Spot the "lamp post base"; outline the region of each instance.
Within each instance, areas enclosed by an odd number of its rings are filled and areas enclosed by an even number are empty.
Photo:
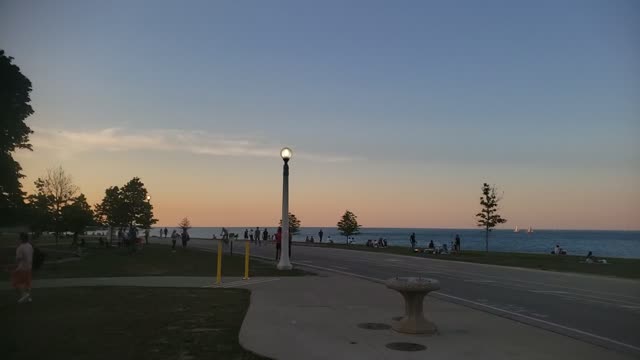
[[[280,270],[292,270],[293,266],[292,265],[289,261],[283,262],[285,261],[282,261],[277,264],[277,269]]]

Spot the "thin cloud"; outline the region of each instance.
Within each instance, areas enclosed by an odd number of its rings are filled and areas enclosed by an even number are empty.
[[[109,128],[94,130],[81,130],[55,129],[35,127],[31,139],[34,149],[44,149],[57,152],[60,156],[69,157],[79,153],[97,150],[116,152],[138,150],[187,152],[194,154],[222,157],[275,157],[279,152],[280,146],[264,142],[259,138],[247,138],[223,134],[216,134],[201,130],[189,131],[170,129],[138,130],[119,128]],[[356,158],[344,156],[335,156],[324,154],[302,153],[295,154],[300,158],[316,162],[325,162],[330,163],[354,161]]]

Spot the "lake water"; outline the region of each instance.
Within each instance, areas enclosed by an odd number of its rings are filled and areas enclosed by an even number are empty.
[[[548,253],[558,244],[571,255],[585,255],[591,250],[595,256],[602,256],[640,258],[640,231],[604,231],[582,230],[534,230],[532,234],[527,234],[526,230],[516,233],[512,230],[493,230],[490,235],[489,244],[490,251],[511,252]],[[484,250],[485,245],[484,234],[480,229],[431,229],[365,228],[355,238],[357,243],[364,244],[369,239],[387,238],[389,245],[410,246],[409,237],[412,232],[416,232],[416,237],[419,247],[425,247],[431,239],[437,244],[450,244],[456,234],[460,235],[462,242],[462,249],[479,250]],[[221,227],[195,227],[189,230],[192,238],[205,238],[210,239],[214,234],[219,237],[221,232]],[[294,241],[304,241],[307,236],[313,236],[317,242],[320,228],[312,227],[302,227],[299,234],[294,237]],[[344,243],[347,239],[339,234],[337,228],[322,228],[324,232],[324,243],[330,235],[334,242]],[[242,239],[245,228],[227,228],[231,233],[239,233]],[[158,236],[158,229],[153,229],[152,235]],[[277,228],[267,228],[272,234]]]

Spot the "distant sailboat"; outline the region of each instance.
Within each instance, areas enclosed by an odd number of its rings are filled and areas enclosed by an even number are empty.
[[[519,232],[518,226],[516,224],[514,231],[515,233]]]
[[[532,227],[530,225],[527,231],[528,235],[529,234],[533,233]]]

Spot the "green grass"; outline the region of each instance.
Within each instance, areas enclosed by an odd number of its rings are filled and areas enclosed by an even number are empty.
[[[170,247],[162,245],[146,245],[142,251],[132,253],[125,248],[111,248],[89,247],[84,251],[86,255],[82,256],[80,260],[60,263],[54,263],[61,258],[69,257],[77,258],[69,247],[59,247],[44,246],[40,248],[47,254],[47,260],[42,268],[35,272],[34,278],[91,277],[132,276],[216,276],[216,253],[191,249],[177,249],[173,253]],[[277,270],[274,263],[251,259],[250,266],[250,276],[297,276],[312,274],[303,270],[281,271]],[[231,256],[226,253],[223,257],[222,276],[244,276],[244,255]],[[1,248],[0,253],[0,258],[5,265],[14,262],[15,250],[11,248]]]
[[[249,291],[240,289],[211,289],[104,287],[85,287],[81,288],[52,288],[34,290],[34,303],[17,305],[15,292],[0,291],[0,316],[3,320],[4,333],[0,337],[0,359],[45,359],[49,360],[64,359],[159,359],[266,359],[243,349],[238,342],[238,334],[249,303]]]
[[[429,255],[418,253],[412,253],[410,249],[405,247],[372,248],[361,245],[327,244],[317,245],[311,246],[317,246],[362,251],[397,254],[445,260],[478,263],[556,271],[582,273],[629,278],[640,278],[640,259],[617,258],[607,257],[608,264],[590,264],[584,263],[584,257],[567,255],[563,256],[557,256],[549,254],[513,253],[472,251],[464,251],[460,254],[444,255]]]

